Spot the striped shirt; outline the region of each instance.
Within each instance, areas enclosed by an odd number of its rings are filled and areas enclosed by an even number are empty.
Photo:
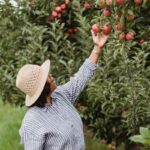
[[[36,106],[29,108],[26,113],[22,122],[21,129],[20,127],[19,133],[21,137],[21,142],[24,146],[24,150],[83,150],[85,149],[83,129],[83,124],[79,114],[73,104],[78,96],[87,84],[91,79],[98,65],[93,63],[87,58],[80,68],[78,72],[72,77],[70,79],[66,84],[58,86],[51,95],[52,99],[52,104],[49,106],[45,106],[44,108],[40,108]]]

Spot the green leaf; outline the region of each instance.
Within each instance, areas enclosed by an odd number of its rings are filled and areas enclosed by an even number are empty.
[[[124,27],[125,21],[125,17],[122,15],[120,19],[121,26],[122,24]]]
[[[150,130],[148,128],[140,127],[140,134],[145,138],[146,138],[150,139]]]
[[[112,0],[113,4],[114,7],[116,4],[116,0]]]
[[[130,140],[134,142],[143,143],[144,144],[145,143],[145,139],[140,135],[136,135],[131,137],[130,136]]]
[[[117,49],[115,50],[113,55],[114,59],[116,59],[118,54],[120,50],[121,49]]]

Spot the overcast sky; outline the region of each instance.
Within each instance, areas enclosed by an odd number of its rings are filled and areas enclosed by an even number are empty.
[[[10,0],[11,3],[15,6],[16,6],[16,4],[15,0]],[[4,0],[0,0],[0,4],[2,2],[4,2]]]

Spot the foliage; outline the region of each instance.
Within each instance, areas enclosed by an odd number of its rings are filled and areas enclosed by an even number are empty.
[[[7,0],[5,4],[0,4],[0,58],[0,69],[1,87],[0,87],[2,98],[16,104],[23,104],[23,94],[16,89],[15,84],[16,75],[21,66],[27,63],[32,63],[41,64],[45,59],[50,58],[52,66],[51,71],[59,84],[66,82],[72,74],[76,72],[84,60],[89,54],[93,46],[90,33],[91,27],[95,23],[99,25],[103,33],[105,23],[111,25],[111,34],[108,42],[103,49],[103,54],[99,64],[100,66],[97,70],[93,79],[90,84],[82,94],[79,99],[81,104],[76,106],[78,106],[83,120],[94,132],[96,137],[100,139],[105,143],[115,147],[123,142],[127,142],[128,137],[137,134],[140,126],[145,126],[150,124],[150,106],[149,102],[150,96],[150,49],[150,33],[150,20],[149,1],[143,0],[142,4],[138,5],[133,1],[122,0],[124,4],[118,5],[115,0],[88,1],[78,0],[65,1],[54,0],[50,1],[46,0],[42,1],[38,0],[22,1],[17,1],[18,5],[14,8]],[[65,3],[65,9],[56,14],[56,7],[60,6]],[[106,8],[110,10],[111,14],[109,17],[103,12]],[[118,29],[117,24],[120,23],[124,28]],[[125,37],[119,38],[121,33],[124,33]]]
[[[131,137],[130,136],[130,140],[136,142],[144,144],[150,144],[150,130],[148,128],[140,127],[140,135],[135,135]]]
[[[77,62],[78,63],[74,64],[74,57],[75,53],[78,56],[83,52],[75,47],[75,43],[67,39],[67,35],[64,35],[64,30],[63,32],[64,24],[61,24],[57,21],[53,23],[42,25],[38,22],[39,18],[42,18],[43,14],[41,9],[41,13],[37,10],[31,11],[26,2],[22,3],[17,2],[19,3],[17,8],[15,8],[9,3],[4,4],[0,5],[0,9],[2,13],[0,15],[1,20],[0,25],[1,38],[0,42],[1,52],[1,58],[0,62],[2,65],[0,68],[1,86],[2,84],[1,88],[3,100],[7,100],[14,103],[19,104],[23,102],[24,95],[19,91],[20,95],[18,97],[18,90],[15,86],[15,81],[16,75],[19,69],[25,64],[30,63],[34,63],[41,64],[45,59],[49,58],[51,59],[52,67],[51,69],[53,73],[54,77],[56,77],[59,83],[63,82],[76,70],[83,59],[82,57],[75,57]],[[34,20],[30,21],[31,19],[37,17],[36,22]],[[59,76],[57,75],[59,71]],[[9,91],[11,88],[11,92]]]

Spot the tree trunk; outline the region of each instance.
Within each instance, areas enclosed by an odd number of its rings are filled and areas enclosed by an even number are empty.
[[[138,143],[129,143],[129,142],[125,144],[125,150],[143,150],[143,145]]]

